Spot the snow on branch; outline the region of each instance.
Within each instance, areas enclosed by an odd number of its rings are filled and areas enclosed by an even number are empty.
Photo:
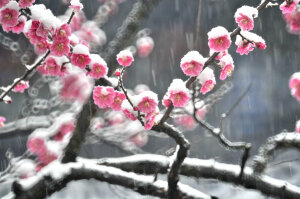
[[[294,133],[284,132],[279,134],[272,137],[269,137],[265,145],[261,146],[259,150],[259,153],[255,156],[254,161],[254,165],[253,167],[255,172],[260,173],[261,173],[265,170],[270,159],[273,154],[276,150],[283,149],[296,148],[300,149],[300,134],[298,133]]]
[[[266,175],[258,175],[249,167],[245,167],[242,179],[239,176],[241,169],[239,165],[220,163],[214,160],[205,160],[193,158],[186,158],[183,163],[180,169],[180,174],[185,176],[192,177],[213,179],[241,186],[245,188],[257,190],[266,195],[282,198],[296,199],[300,197],[300,188],[284,181],[273,178]],[[141,154],[143,155],[137,155],[121,158],[110,158],[97,160],[99,164],[116,167],[126,171],[130,171],[138,173],[142,173],[151,174],[160,173],[164,174],[168,172],[170,158],[160,155]],[[79,159],[79,161],[85,161],[80,159]]]
[[[36,176],[14,182],[13,189],[15,195],[15,199],[43,198],[52,194],[55,192],[60,190],[66,186],[70,182],[75,180],[94,179],[112,184],[119,185],[133,190],[143,195],[151,195],[166,198],[168,194],[168,187],[167,182],[160,180],[155,181],[152,176],[139,175],[134,173],[123,171],[117,168],[94,164],[90,161],[62,164],[61,165],[57,160],[45,168]],[[183,184],[179,184],[178,187],[179,193],[182,198],[197,199],[216,199],[216,197],[210,196]]]

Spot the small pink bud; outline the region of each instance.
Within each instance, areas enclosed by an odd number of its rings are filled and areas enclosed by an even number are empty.
[[[119,77],[121,74],[121,72],[117,70],[116,72],[115,70],[115,76]]]
[[[132,109],[134,109],[134,111],[138,111],[138,108],[136,106]]]

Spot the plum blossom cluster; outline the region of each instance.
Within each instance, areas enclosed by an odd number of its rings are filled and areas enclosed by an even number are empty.
[[[74,120],[72,116],[68,114],[58,117],[56,121],[51,128],[45,129],[38,129],[33,132],[29,137],[27,143],[27,147],[30,152],[37,157],[37,160],[35,168],[35,172],[37,172],[44,167],[53,161],[62,157],[63,151],[67,145],[74,129]]]
[[[287,24],[287,28],[290,33],[299,35],[300,33],[300,8],[299,1],[297,1],[293,0],[291,4],[289,4],[286,2],[283,3],[280,8],[282,9],[283,16]],[[283,4],[287,4],[284,7]],[[290,6],[286,7],[288,5]]]
[[[183,107],[186,105],[190,98],[189,90],[186,87],[185,82],[182,81],[184,80],[178,79],[174,79],[170,85],[167,92],[164,97],[162,102],[165,107],[170,107],[168,106],[172,103],[174,107]]]
[[[300,101],[300,72],[295,72],[297,73],[294,73],[291,77],[289,81],[289,87],[291,91],[291,95],[297,99],[299,103]]]

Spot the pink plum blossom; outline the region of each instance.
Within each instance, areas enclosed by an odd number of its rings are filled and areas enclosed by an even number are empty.
[[[56,39],[58,40],[54,40],[50,48],[51,54],[55,56],[60,56],[67,55],[69,53],[70,49],[69,44],[69,40],[67,39]]]
[[[29,81],[21,80],[14,88],[13,90],[14,92],[18,92],[23,93],[25,89],[29,88]]]
[[[208,112],[208,107],[206,106],[202,106],[204,107],[200,108],[196,111],[196,115],[197,119],[202,120],[203,120]]]
[[[53,57],[48,57],[45,62],[44,69],[45,74],[48,75],[56,76],[60,75],[61,67],[56,61]]]
[[[44,149],[45,151],[45,139],[41,137],[36,137],[30,136],[28,139],[27,143],[27,147],[30,152],[36,154],[40,154]]]
[[[5,6],[9,3],[10,0],[0,0],[0,8],[4,7]]]
[[[137,52],[138,50],[138,55],[142,58],[144,58],[148,56],[152,51],[154,47],[154,42],[152,38],[148,36],[144,37],[142,37],[137,40],[136,42]]]
[[[170,96],[169,98],[174,106],[175,107],[184,107],[190,98],[189,95],[189,91],[186,87],[184,82],[180,79],[174,79],[168,89],[168,95]]]
[[[294,97],[300,102],[300,72],[295,72],[297,73],[294,73],[291,77],[289,81],[289,87],[291,91],[291,95]]]
[[[1,10],[0,17],[0,22],[1,22],[3,26],[12,27],[16,26],[18,23],[18,19],[19,11],[18,13],[19,8],[18,3],[14,1],[10,1],[5,7],[5,8]]]
[[[108,86],[97,86],[94,88],[93,95],[93,99],[95,104],[100,108],[107,108],[111,106],[114,102],[114,99],[116,94],[113,88]]]
[[[82,44],[79,44],[74,47],[73,52],[71,59],[71,62],[72,64],[81,68],[85,68],[86,66],[87,65],[91,63],[91,60],[88,47]]]
[[[292,13],[295,10],[296,6],[299,2],[299,0],[288,0],[290,1],[285,0],[280,6],[280,10],[282,11],[282,14]]]
[[[36,42],[34,46],[35,46],[35,50],[37,54],[42,54],[46,52],[50,47],[50,43],[46,40],[42,40],[37,42]]]
[[[258,13],[258,11],[256,8],[248,6],[243,6],[238,9],[237,10],[234,16],[236,23],[238,23],[238,26],[243,30],[253,30],[254,26],[254,22],[253,17],[257,17]]]
[[[0,128],[3,127],[5,122],[6,122],[6,118],[1,116],[0,117]]]
[[[248,55],[249,52],[253,51],[254,47],[254,44],[246,40],[243,40],[241,36],[239,35],[236,36],[236,40],[235,44],[237,45],[237,50],[235,51],[241,55],[245,55],[244,54]]]
[[[228,54],[228,53],[227,49],[226,51],[218,52],[218,53],[215,59],[218,60],[219,60],[224,56]],[[210,56],[211,56],[215,53],[216,53],[214,50],[210,49]]]
[[[47,165],[58,158],[58,154],[55,153],[46,149],[47,150],[44,150],[38,154],[38,157],[42,164],[43,163],[45,165]]]
[[[181,59],[181,63],[180,64],[181,68],[184,73],[185,74],[189,76],[198,76],[200,72],[201,72],[204,64],[205,63],[205,59],[203,57],[199,52],[195,51],[190,51]]]
[[[87,73],[92,77],[96,79],[98,79],[107,75],[108,69],[106,62],[98,55],[96,54],[91,54],[91,60],[92,60],[90,64],[89,63],[90,72]]]
[[[300,11],[297,10],[299,9],[295,9],[292,13],[288,13],[284,14],[284,18],[286,21],[288,25],[287,26],[290,33],[295,34],[299,34],[300,32]]]
[[[4,31],[9,32],[7,31],[12,31],[13,33],[20,34],[22,31],[23,33],[24,25],[25,27],[26,17],[24,16],[20,16],[18,19],[18,23],[17,25],[12,27],[8,27],[4,25],[2,26],[4,30]]]
[[[123,102],[126,98],[125,94],[121,92],[117,91],[115,91],[115,96],[113,102],[110,107],[114,110],[116,111],[120,111],[121,109],[122,104]]]
[[[25,8],[30,6],[36,1],[34,0],[20,0],[19,3],[19,4],[21,8]]]
[[[214,28],[209,32],[207,33],[208,35],[208,44],[210,49],[215,51],[218,52],[226,51],[230,46],[231,45],[231,41],[229,33],[224,27],[219,26]]]
[[[134,59],[133,55],[130,50],[124,50],[120,51],[117,55],[117,60],[120,65],[126,67],[130,66],[134,60]]]
[[[54,140],[59,141],[63,140],[64,136],[70,133],[72,133],[75,127],[74,123],[70,122],[72,123],[66,123],[61,126],[59,131],[57,132],[53,138]]]
[[[222,69],[220,75],[220,80],[225,80],[229,75],[230,77],[234,69],[234,67],[233,63],[234,63],[232,58],[229,54],[225,56],[220,60],[221,68]]]
[[[54,36],[53,37],[54,40],[69,39],[67,38],[71,36],[71,28],[69,24],[63,24],[63,25],[59,27],[56,31]]]
[[[137,120],[136,119],[136,117],[134,113],[134,110],[128,100],[127,99],[123,101],[122,106],[122,110],[124,114],[126,117],[127,118],[133,121]]]
[[[148,114],[146,113],[151,113],[155,111],[158,104],[158,99],[157,94],[151,91],[144,91],[137,96],[135,100],[135,104],[137,104],[137,108],[142,112]]]
[[[211,68],[207,67],[200,73],[200,74],[198,78],[200,83],[202,86],[200,92],[203,94],[205,94],[213,89],[216,83],[214,72]]]

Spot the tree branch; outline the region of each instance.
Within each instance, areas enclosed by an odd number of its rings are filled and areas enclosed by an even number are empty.
[[[272,155],[276,150],[283,149],[296,148],[300,149],[300,134],[298,133],[292,133],[284,132],[279,134],[272,137],[269,137],[265,145],[261,146],[259,150],[259,152],[255,157],[253,161],[254,161],[254,166],[253,164],[254,171],[258,173],[262,173],[266,168],[269,161]]]
[[[220,163],[214,160],[205,160],[193,158],[186,158],[183,163],[180,169],[180,174],[186,176],[191,177],[213,179],[224,182],[235,184],[244,187],[244,188],[257,190],[266,195],[287,199],[296,199],[300,198],[300,187],[295,186],[285,181],[276,179],[265,175],[257,175],[250,167],[245,167],[243,176],[240,180],[240,166],[238,165]],[[161,155],[143,154],[141,155],[137,155],[121,158],[110,158],[97,160],[99,164],[116,167],[126,171],[130,171],[138,173],[153,174],[158,173],[167,174],[171,159]]]

